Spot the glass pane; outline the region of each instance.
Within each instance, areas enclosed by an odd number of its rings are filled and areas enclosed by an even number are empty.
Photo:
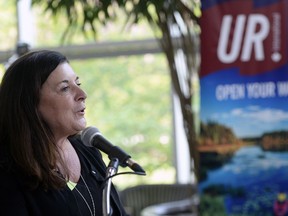
[[[86,102],[87,107],[86,111],[86,115],[88,126],[96,126],[104,136],[114,144],[120,147],[125,151],[147,171],[146,177],[131,175],[127,179],[127,175],[117,177],[113,182],[121,188],[135,184],[146,183],[170,183],[175,181],[175,173],[172,163],[172,120],[170,86],[170,76],[164,55],[155,55],[147,54],[139,56],[96,59],[72,61],[71,63],[75,71],[79,75],[82,85],[82,87],[88,95]],[[122,171],[130,171],[128,167],[123,169],[119,169],[118,173]],[[104,159],[109,162],[105,154]]]

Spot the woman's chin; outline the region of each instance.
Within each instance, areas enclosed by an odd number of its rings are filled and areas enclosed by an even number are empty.
[[[78,122],[77,128],[78,132],[79,132],[86,128],[86,123],[87,125],[86,119],[82,119],[82,120]]]

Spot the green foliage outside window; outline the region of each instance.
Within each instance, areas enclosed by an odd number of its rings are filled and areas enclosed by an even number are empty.
[[[86,101],[87,107],[87,116],[88,125],[92,125],[97,127],[105,137],[109,139],[114,145],[118,145],[131,155],[147,172],[147,176],[137,176],[133,175],[115,178],[113,182],[121,187],[125,187],[132,184],[149,183],[153,182],[162,183],[175,181],[172,152],[172,112],[170,90],[170,79],[167,66],[163,55],[152,55],[148,54],[143,56],[110,58],[108,59],[97,59],[82,61],[72,61],[71,63],[76,72],[79,76],[83,87],[89,96]],[[129,167],[120,171],[129,171]]]

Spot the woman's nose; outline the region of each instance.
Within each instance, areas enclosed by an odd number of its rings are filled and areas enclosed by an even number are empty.
[[[87,96],[86,92],[79,87],[78,89],[77,100],[77,101],[80,100],[84,100],[88,97]]]

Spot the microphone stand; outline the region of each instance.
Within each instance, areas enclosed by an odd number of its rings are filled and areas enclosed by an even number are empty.
[[[113,158],[111,159],[106,171],[106,179],[105,186],[103,192],[103,200],[102,202],[103,216],[111,216],[111,215],[110,196],[112,180],[112,176],[117,173],[119,164],[119,160],[117,158]]]

